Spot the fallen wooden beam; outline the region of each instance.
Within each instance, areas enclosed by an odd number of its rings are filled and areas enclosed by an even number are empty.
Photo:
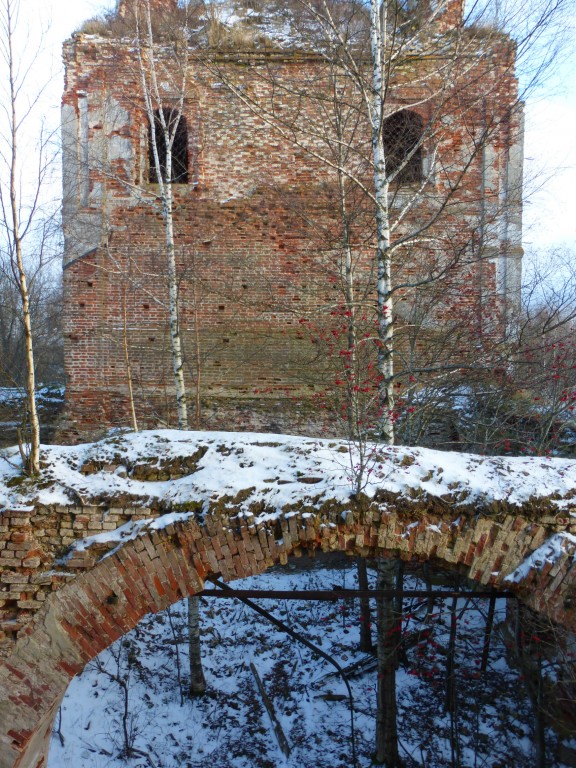
[[[250,662],[250,667],[256,682],[258,689],[271,721],[280,749],[286,757],[289,757],[291,751],[287,740],[281,725],[277,717],[272,703],[265,690],[259,675],[253,662]]]

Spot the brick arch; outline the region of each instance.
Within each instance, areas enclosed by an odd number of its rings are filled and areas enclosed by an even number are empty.
[[[0,768],[40,768],[46,765],[53,720],[71,678],[111,643],[135,627],[145,614],[162,610],[182,598],[202,590],[205,577],[218,573],[229,581],[262,572],[304,550],[336,551],[365,556],[399,556],[407,560],[436,560],[446,565],[460,567],[472,580],[510,589],[504,579],[559,527],[531,521],[516,514],[499,516],[461,515],[455,523],[452,515],[396,508],[392,513],[387,503],[361,504],[324,503],[321,509],[293,509],[266,525],[225,510],[208,514],[201,522],[195,515],[183,516],[161,528],[157,520],[142,528],[138,536],[106,554],[56,591],[52,592],[31,623],[23,629],[11,655],[0,664]],[[576,581],[572,564],[576,544],[568,536],[569,547],[550,567],[528,569],[525,579],[514,586],[532,607],[547,612],[573,630],[576,626],[575,610],[571,603]]]

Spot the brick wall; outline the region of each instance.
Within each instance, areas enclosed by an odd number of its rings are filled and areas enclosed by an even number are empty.
[[[576,532],[570,517],[557,514],[544,499],[517,510],[508,510],[505,503],[486,510],[461,507],[457,523],[449,507],[433,498],[408,500],[399,496],[389,500],[352,500],[346,505],[328,501],[316,510],[307,501],[283,511],[276,522],[255,524],[254,517],[235,518],[241,500],[212,498],[208,512],[193,498],[182,508],[191,512],[190,520],[177,527],[195,540],[191,556],[202,579],[208,573],[219,573],[231,580],[262,571],[279,561],[285,563],[287,557],[305,550],[344,551],[369,557],[393,554],[409,560],[436,560],[446,566],[460,567],[473,581],[502,587],[504,578],[556,531]],[[128,523],[150,520],[175,510],[160,500],[150,507],[140,506],[136,500],[103,496],[100,502],[45,506],[38,505],[1,511],[0,529],[0,656],[9,655],[20,633],[61,589],[74,582],[80,574],[99,568],[103,556],[118,546],[118,542],[92,543],[78,551],[74,543],[101,533],[111,532]],[[531,606],[546,612],[554,609],[557,620],[572,625],[576,619],[576,603],[567,608],[562,601],[575,588],[567,574],[571,567],[568,553],[555,564],[531,571],[518,588]],[[167,466],[139,464],[130,470],[132,477],[143,480],[176,479],[190,472],[192,459],[175,459]],[[87,474],[102,470],[113,473],[118,467],[88,464],[81,470]],[[147,533],[145,527],[141,538],[151,537],[155,545],[165,534]],[[168,525],[170,547],[178,547],[174,528]],[[565,575],[554,583],[555,597],[545,591],[560,572]],[[199,508],[206,513],[201,524],[192,513]],[[344,523],[340,513],[349,508]]]
[[[198,389],[204,428],[242,429],[247,427],[326,434],[326,420],[319,417],[313,396],[326,386],[328,351],[306,329],[321,327],[329,336],[331,311],[342,303],[342,249],[336,174],[316,156],[333,150],[326,100],[332,74],[319,56],[269,51],[195,58],[190,63],[184,113],[188,128],[189,182],[175,185],[175,239],[187,381],[192,402]],[[123,41],[78,34],[65,45],[66,85],[63,102],[65,266],[64,326],[66,351],[68,436],[97,432],[107,425],[128,424],[127,369],[129,364],[141,424],[172,423],[174,410],[167,314],[167,285],[163,219],[149,182],[147,125],[133,45]],[[426,224],[426,246],[400,248],[394,260],[395,281],[414,281],[431,269],[444,269],[444,279],[426,327],[458,328],[499,325],[503,307],[515,291],[519,253],[504,224],[518,207],[509,188],[511,146],[520,139],[519,114],[507,114],[518,93],[508,43],[500,37],[500,48],[453,66],[454,89],[441,102],[428,97],[416,108],[435,135],[424,148],[424,164],[437,152],[437,169],[419,195],[418,205],[406,217],[399,216],[414,187],[393,189],[392,220],[398,221],[395,238]],[[373,203],[357,187],[350,192],[357,295],[362,297],[368,331],[374,330]],[[397,72],[393,105],[413,104],[422,95],[416,84],[422,77],[432,91],[441,84],[441,66],[426,58]],[[359,157],[370,153],[369,130],[361,110],[356,116],[352,144]],[[169,81],[163,85],[165,104],[173,103],[178,94]],[[412,305],[414,294],[402,294],[398,312]],[[493,126],[480,150],[474,143],[488,126]],[[355,170],[370,185],[369,165]],[[269,118],[272,114],[289,128],[276,129]],[[166,52],[163,64],[174,71],[174,60]],[[347,84],[353,104],[360,97]]]

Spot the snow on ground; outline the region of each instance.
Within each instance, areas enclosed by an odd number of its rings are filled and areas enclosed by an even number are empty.
[[[41,408],[45,403],[58,403],[62,402],[64,395],[64,387],[60,386],[42,386],[36,392],[36,401]],[[26,394],[24,389],[16,387],[0,387],[0,406],[5,405],[12,406],[22,402],[26,399]]]
[[[23,428],[26,433],[26,410],[25,403],[26,395],[24,389],[16,387],[0,387],[0,449],[10,445],[17,440],[18,430]],[[54,425],[55,419],[63,406],[64,396],[64,387],[58,386],[42,386],[36,392],[36,401],[38,410],[41,415],[41,431],[44,440],[49,441]]]
[[[21,460],[17,448],[6,449],[0,457],[0,508],[36,500],[43,504],[68,503],[79,498],[88,501],[105,496],[122,495],[140,500],[143,505],[159,499],[176,505],[193,499],[207,501],[216,496],[233,495],[247,489],[253,489],[244,503],[246,511],[253,502],[265,502],[264,517],[274,516],[285,506],[307,498],[319,501],[330,498],[345,501],[353,491],[358,469],[357,449],[342,441],[267,434],[158,430],[118,434],[96,443],[73,446],[44,446],[42,450],[43,473],[40,483],[16,481],[21,474]],[[483,506],[499,500],[518,506],[537,498],[547,498],[555,509],[576,515],[576,460],[536,457],[491,457],[419,448],[389,447],[375,444],[368,447],[368,459],[361,484],[363,492],[371,497],[380,489],[409,497],[420,491],[433,496],[450,496],[452,501]],[[179,479],[160,481],[134,479],[131,474],[138,464],[162,467],[177,457],[198,457],[189,473]],[[91,474],[81,473],[87,465],[91,465]]]
[[[187,684],[186,603],[173,606],[169,612],[147,616],[136,629],[108,649],[72,681],[62,707],[60,732],[53,735],[48,768],[145,768],[348,768],[352,767],[349,704],[344,684],[332,666],[234,599],[202,598],[202,647],[208,690],[206,697],[193,701],[179,697],[178,662],[183,689]],[[443,768],[457,764],[465,768],[532,768],[536,764],[533,711],[518,672],[512,668],[504,630],[504,601],[498,601],[486,671],[481,670],[488,601],[463,597],[454,604],[456,623],[456,712],[452,717],[445,707],[451,601],[435,601],[429,613],[425,601],[404,599],[405,619],[402,633],[409,646],[397,672],[400,751],[407,767]],[[325,602],[265,600],[257,602],[336,659],[343,668],[369,656],[358,653],[359,611],[354,601]],[[313,568],[292,565],[235,583],[234,588],[279,589],[329,589],[335,584],[350,588],[357,586],[353,562],[319,557]],[[358,768],[369,768],[373,751],[376,673],[373,667],[351,679]],[[250,668],[253,661],[292,750],[288,758],[281,753]],[[126,724],[134,755],[123,763],[123,691],[110,674],[126,679],[128,694]],[[563,768],[556,754],[558,735],[547,732],[549,768]],[[424,587],[414,574],[406,579],[406,589]]]

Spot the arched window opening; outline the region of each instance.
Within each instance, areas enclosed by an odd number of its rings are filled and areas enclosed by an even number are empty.
[[[422,180],[422,148],[423,120],[417,113],[407,110],[401,110],[387,118],[383,124],[383,139],[387,176],[394,175],[394,181],[401,183],[414,183]]]
[[[188,132],[186,118],[176,109],[165,108],[154,112],[155,132],[154,130],[162,180],[185,185],[188,181]],[[154,137],[151,124],[149,130],[149,182],[154,183],[159,183],[154,154]],[[171,170],[170,179],[167,179],[167,147],[161,115],[163,115],[169,136],[173,136],[171,155]]]

